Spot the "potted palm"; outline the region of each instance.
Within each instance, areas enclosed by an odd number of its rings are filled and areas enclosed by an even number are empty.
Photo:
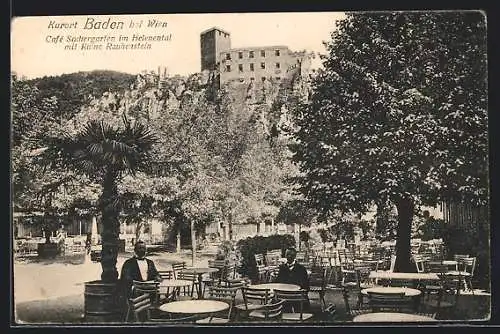
[[[116,298],[119,294],[118,273],[116,266],[119,242],[119,215],[121,210],[117,184],[125,174],[134,174],[139,171],[148,171],[150,165],[152,148],[157,139],[146,126],[139,122],[131,122],[123,115],[121,125],[113,126],[102,121],[93,120],[88,122],[82,129],[73,134],[67,134],[54,138],[50,138],[48,149],[44,152],[45,158],[53,164],[70,169],[89,176],[102,186],[102,192],[99,197],[98,206],[102,222],[102,233],[101,238],[102,244],[101,263],[102,271],[100,280],[85,283],[85,312],[86,318],[104,322],[118,320],[120,313]]]

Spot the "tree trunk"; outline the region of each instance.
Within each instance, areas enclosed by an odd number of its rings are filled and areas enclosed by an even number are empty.
[[[179,225],[177,229],[176,242],[176,252],[179,253],[181,252],[181,226]]]
[[[228,240],[232,240],[233,233],[232,226],[232,220],[233,216],[231,211],[229,214],[228,225]]]
[[[299,223],[298,226],[298,243],[299,245],[298,250],[301,251],[301,223]]]
[[[196,256],[196,238],[195,225],[193,219],[191,222],[191,232],[192,250],[192,266],[195,266]]]
[[[45,242],[46,244],[50,244],[51,242],[51,238],[50,240],[52,233],[52,232],[49,228],[45,229],[44,234],[45,232]]]
[[[101,261],[102,270],[101,279],[104,282],[115,282],[118,278],[118,272],[116,266],[118,251],[119,229],[119,222],[118,218],[119,214],[119,208],[116,207],[115,201],[117,200],[118,194],[116,182],[118,175],[116,171],[107,171],[103,184],[103,192],[101,198],[102,224],[102,234],[101,238],[102,242]]]
[[[395,203],[397,208],[398,216],[397,238],[396,243],[396,260],[394,270],[396,272],[415,272],[416,268],[412,265],[410,260],[411,256],[411,248],[410,244],[412,220],[413,218],[414,204],[410,197],[400,197]]]
[[[136,222],[135,238],[136,242],[140,240],[141,236],[142,232],[141,234],[141,229],[143,225],[142,221],[140,220]]]

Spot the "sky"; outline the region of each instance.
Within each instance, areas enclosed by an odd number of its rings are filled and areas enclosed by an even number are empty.
[[[330,34],[335,28],[335,21],[344,17],[342,12],[295,12],[293,13],[233,13],[211,14],[158,14],[136,15],[101,15],[22,17],[14,18],[11,22],[11,70],[29,79],[43,76],[94,70],[112,70],[134,74],[140,73],[144,70],[156,71],[158,66],[167,67],[169,75],[184,75],[200,72],[200,33],[215,26],[231,33],[231,47],[286,45],[292,50],[306,50],[319,53],[326,53],[323,42],[330,39]],[[67,41],[68,36],[75,37],[81,36],[114,37],[117,44],[120,35],[129,37],[129,43],[133,34],[153,36],[162,35],[171,36],[171,40],[151,42],[151,50],[82,50],[80,42],[75,50],[64,49],[74,44]],[[90,19],[95,24],[99,22],[124,22],[121,29],[105,29],[105,24],[98,29],[84,29],[86,22]],[[149,19],[167,23],[166,27],[145,27]],[[137,25],[141,21],[143,22],[140,28],[130,28],[130,21]],[[56,28],[61,23],[69,24],[64,28]]]

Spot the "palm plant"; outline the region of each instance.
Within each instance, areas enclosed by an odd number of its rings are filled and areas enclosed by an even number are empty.
[[[114,127],[102,121],[90,121],[76,134],[64,134],[59,137],[50,139],[49,147],[44,153],[44,158],[52,164],[71,169],[87,175],[102,185],[102,192],[100,196],[98,206],[102,216],[102,255],[101,264],[102,268],[101,281],[106,282],[115,282],[118,278],[118,272],[116,266],[118,251],[120,202],[117,185],[119,181],[124,175],[129,173],[133,175],[139,171],[148,171],[150,165],[152,148],[157,139],[145,125],[138,122],[131,122],[123,117],[123,126]]]

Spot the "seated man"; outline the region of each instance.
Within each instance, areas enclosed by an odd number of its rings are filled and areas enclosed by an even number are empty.
[[[297,251],[291,247],[286,250],[285,255],[287,262],[281,265],[280,265],[278,274],[275,282],[278,283],[294,284],[299,286],[303,289],[309,291],[309,279],[307,271],[305,267],[296,261],[296,257]],[[288,303],[284,305],[287,312],[293,309],[298,310],[298,303]],[[310,310],[310,304],[308,299],[303,305],[304,311]]]
[[[305,290],[309,290],[309,279],[307,271],[305,267],[296,261],[296,257],[297,251],[293,247],[286,249],[285,255],[287,262],[281,265],[280,265],[277,277],[275,282],[280,283],[293,284],[298,285]]]
[[[137,281],[152,281],[152,280],[160,282],[162,279],[152,260],[146,258],[146,244],[142,241],[137,241],[134,247],[135,255],[125,261],[122,267],[120,278],[121,281],[128,297],[130,297],[131,288],[134,280]]]

